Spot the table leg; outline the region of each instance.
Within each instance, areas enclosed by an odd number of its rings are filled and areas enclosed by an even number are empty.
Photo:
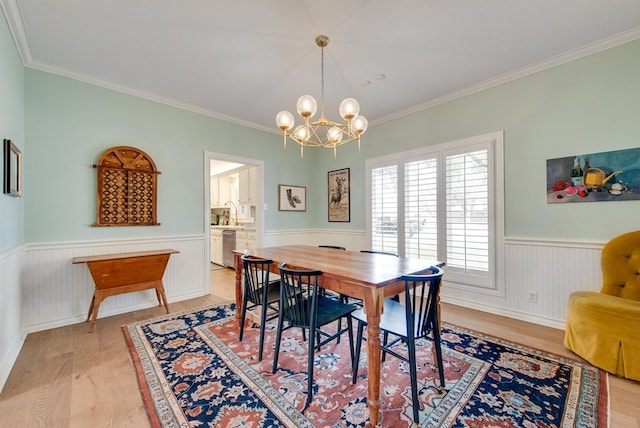
[[[381,364],[380,331],[379,324],[383,306],[383,298],[376,293],[369,296],[365,296],[365,310],[367,317],[367,342],[368,352],[367,356],[368,380],[368,404],[370,415],[370,422],[372,427],[375,427],[378,423],[380,404],[380,374]]]
[[[440,295],[438,292],[437,299],[437,316],[438,318],[436,327],[440,335],[442,334],[441,323],[441,312]],[[431,347],[432,355],[434,356],[433,360],[434,366],[437,372],[439,369],[436,357],[435,359],[436,353],[436,348],[435,341],[431,341]],[[446,385],[441,385],[442,389]]]
[[[164,306],[165,309],[167,314],[169,313],[168,301],[165,293],[163,284],[160,280],[155,289],[156,291],[157,298],[161,307]]]
[[[91,315],[89,333],[94,332],[98,315],[99,308],[102,301],[104,297],[100,291],[96,290],[94,294],[94,298],[92,301],[92,312],[90,312]]]
[[[243,265],[240,254],[234,254],[235,274],[235,293],[236,313],[236,317],[239,321],[241,318],[242,296],[242,279]]]
[[[94,309],[96,297],[95,296],[95,292],[94,294],[91,301],[90,307],[88,313],[87,322],[90,321]]]

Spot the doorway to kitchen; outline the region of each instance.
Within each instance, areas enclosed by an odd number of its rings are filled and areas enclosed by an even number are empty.
[[[233,250],[253,249],[261,246],[263,234],[263,217],[264,161],[213,152],[205,152],[204,161],[204,220],[205,234],[208,238],[206,248],[207,274],[211,293],[231,300],[235,297],[234,282],[226,280],[233,272]]]

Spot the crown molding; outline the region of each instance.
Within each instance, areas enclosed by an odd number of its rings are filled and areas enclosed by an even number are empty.
[[[0,0],[0,5],[7,20],[8,25],[22,62],[25,66],[31,62],[32,62],[32,58],[27,33],[22,15],[22,11],[17,1],[18,0]]]
[[[408,109],[403,110],[372,122],[371,125],[378,125],[393,120],[449,102],[470,95],[543,71],[604,51],[611,48],[615,47],[640,39],[640,26],[631,30],[581,47],[558,55],[505,74],[492,78],[428,101]]]
[[[79,73],[66,69],[32,61],[31,63],[25,65],[25,67],[40,71],[83,82],[95,86],[107,89],[166,105],[217,119],[227,122],[254,129],[275,134],[279,134],[279,130],[275,130],[260,125],[210,111],[194,105],[182,102],[172,98],[160,96],[155,94],[94,77]]]

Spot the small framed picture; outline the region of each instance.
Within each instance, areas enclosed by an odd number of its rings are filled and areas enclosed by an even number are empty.
[[[328,172],[328,222],[350,222],[350,169],[348,168]]]
[[[279,187],[279,211],[306,211],[306,187],[280,184]]]
[[[22,157],[21,151],[17,147],[11,140],[4,139],[4,193],[8,195],[19,197],[22,195],[22,189],[21,178],[22,173],[21,169]]]

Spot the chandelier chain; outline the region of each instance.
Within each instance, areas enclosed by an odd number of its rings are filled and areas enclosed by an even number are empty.
[[[324,68],[324,46],[321,46],[321,119],[324,119],[325,115],[324,108],[325,103],[325,99]]]

